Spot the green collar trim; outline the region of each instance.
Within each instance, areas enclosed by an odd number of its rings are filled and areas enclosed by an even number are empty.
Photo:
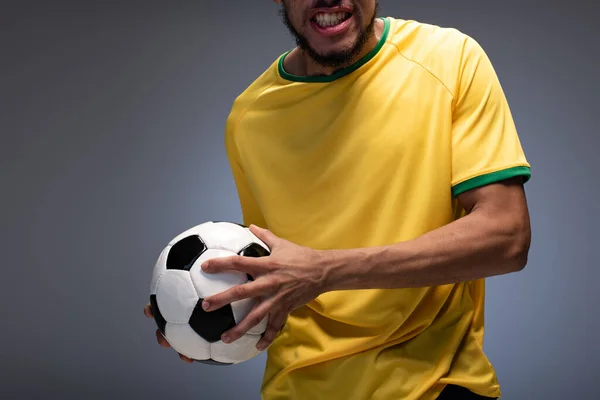
[[[390,22],[388,18],[381,18],[384,23],[384,29],[381,37],[376,46],[367,54],[355,63],[338,71],[331,75],[325,76],[298,76],[290,74],[286,72],[283,65],[285,57],[291,52],[291,50],[286,52],[279,58],[278,67],[278,71],[281,77],[288,80],[296,82],[310,82],[317,83],[331,82],[341,78],[353,72],[368,62],[378,53],[385,43],[389,34]]]

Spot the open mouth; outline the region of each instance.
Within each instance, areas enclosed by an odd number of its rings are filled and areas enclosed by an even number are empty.
[[[321,28],[327,28],[334,27],[341,24],[346,21],[350,18],[352,14],[346,11],[339,11],[335,12],[319,12],[310,20]]]
[[[353,11],[350,7],[344,6],[337,7],[320,8],[313,10],[310,20],[310,22],[314,30],[321,36],[335,36],[339,37],[349,30],[352,21]]]

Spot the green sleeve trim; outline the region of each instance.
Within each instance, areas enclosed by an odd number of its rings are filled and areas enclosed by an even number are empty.
[[[526,183],[531,177],[530,167],[524,166],[517,166],[486,174],[475,177],[460,183],[452,187],[452,195],[455,197],[469,190],[518,176],[523,177],[523,183]]]

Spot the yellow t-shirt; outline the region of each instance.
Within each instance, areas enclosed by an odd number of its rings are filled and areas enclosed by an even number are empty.
[[[343,249],[384,245],[409,240],[463,217],[455,196],[469,189],[514,176],[531,176],[502,87],[486,54],[475,40],[457,30],[388,17],[383,19],[385,28],[377,46],[359,62],[329,77],[296,77],[285,72],[281,56],[236,99],[226,125],[225,143],[240,199],[245,224],[258,224],[291,241],[317,249]],[[483,351],[484,280],[433,287],[386,290],[377,289],[327,292],[291,314],[283,330],[269,349],[262,390],[263,400],[387,400],[434,399],[447,384],[459,384],[481,395],[496,397],[501,394],[495,371]]]

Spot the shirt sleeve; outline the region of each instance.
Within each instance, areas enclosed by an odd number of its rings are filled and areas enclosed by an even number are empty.
[[[241,164],[238,147],[234,135],[236,121],[233,112],[228,119],[226,124],[225,135],[225,148],[228,159],[235,184],[243,217],[243,224],[247,226],[253,224],[263,228],[267,228],[265,220],[260,208],[256,201],[246,177],[244,170]]]
[[[525,183],[531,178],[530,165],[526,159],[504,92],[490,60],[482,48],[474,39],[467,37],[464,43],[455,93],[455,101],[453,113],[452,141],[452,195],[455,197],[466,191],[485,185],[518,176],[522,177]]]

